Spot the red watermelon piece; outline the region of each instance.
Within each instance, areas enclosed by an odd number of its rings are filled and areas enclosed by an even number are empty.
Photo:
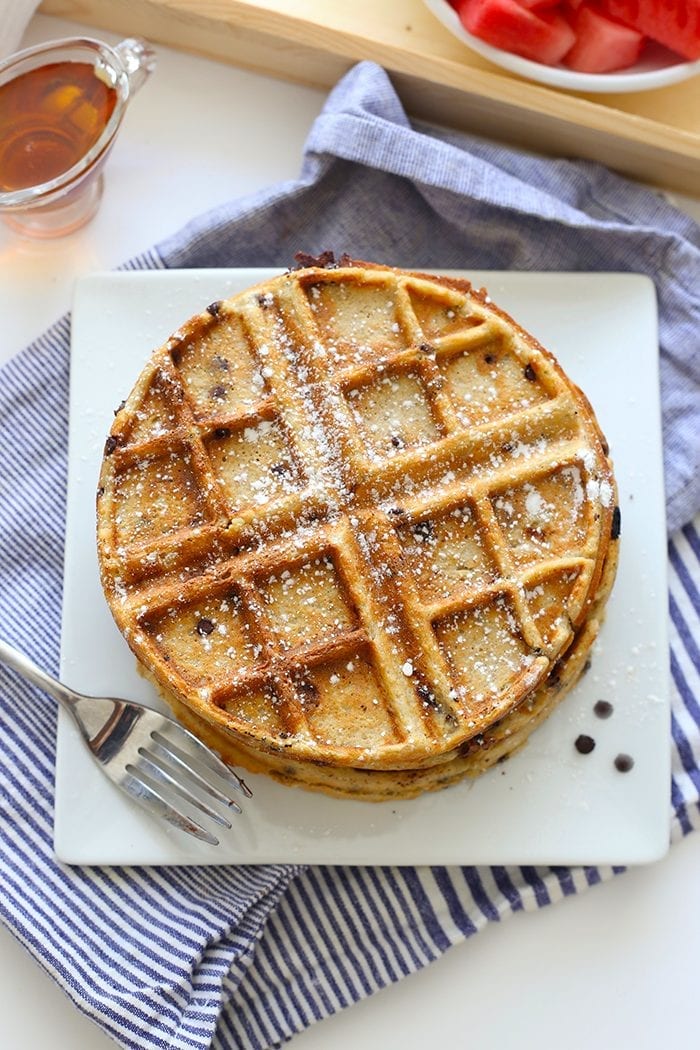
[[[700,58],[700,0],[602,0],[602,7],[605,13],[612,18],[633,28],[690,60]]]
[[[644,41],[643,35],[636,30],[611,20],[590,7],[584,5],[579,7],[573,23],[573,28],[576,35],[576,42],[565,57],[565,64],[572,69],[583,73],[602,74],[626,68],[634,64],[638,60]]]
[[[495,47],[547,65],[557,65],[575,42],[575,35],[569,24],[557,11],[543,10],[530,10],[515,0],[465,0],[456,8],[459,16],[468,32]]]
[[[543,10],[560,7],[560,0],[516,0],[520,6],[538,13]]]

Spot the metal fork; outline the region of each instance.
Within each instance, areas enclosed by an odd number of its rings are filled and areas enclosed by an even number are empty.
[[[227,811],[242,812],[240,806],[231,796],[232,788],[250,799],[252,791],[218,756],[175,720],[143,705],[121,699],[88,696],[73,690],[44,672],[22,653],[0,639],[0,661],[58,701],[72,716],[93,757],[110,780],[150,813],[200,840],[218,846],[219,840],[198,821],[176,806],[181,799],[218,825],[230,830],[232,825],[225,815],[212,807],[202,796],[216,802]]]

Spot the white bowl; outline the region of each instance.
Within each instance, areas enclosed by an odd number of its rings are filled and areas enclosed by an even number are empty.
[[[550,66],[535,62],[494,47],[467,32],[448,0],[422,0],[428,8],[451,33],[471,49],[496,65],[531,80],[554,87],[585,92],[616,93],[644,91],[677,83],[700,73],[700,61],[684,61],[678,55],[663,47],[650,43],[644,48],[644,58],[633,66],[619,72],[606,74],[594,74],[575,72],[561,65]]]

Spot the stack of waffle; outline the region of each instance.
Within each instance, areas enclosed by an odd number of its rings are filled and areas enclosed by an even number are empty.
[[[407,798],[481,773],[517,749],[579,677],[587,660],[615,574],[620,516],[607,446],[588,402],[548,352],[469,283],[324,256],[204,310],[178,330],[150,359],[116,419],[106,444],[98,496],[98,545],[103,586],[115,620],[137,658],[179,718],[229,762],[307,788],[368,800]]]

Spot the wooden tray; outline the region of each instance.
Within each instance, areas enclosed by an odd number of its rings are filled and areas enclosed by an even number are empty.
[[[409,114],[551,154],[598,160],[636,179],[700,196],[700,76],[670,87],[634,94],[589,95],[560,91],[536,85],[494,67],[454,38],[418,0],[175,0],[43,0],[41,11],[128,35],[142,35],[151,40],[308,85],[328,88],[359,59],[371,59],[387,68]]]

